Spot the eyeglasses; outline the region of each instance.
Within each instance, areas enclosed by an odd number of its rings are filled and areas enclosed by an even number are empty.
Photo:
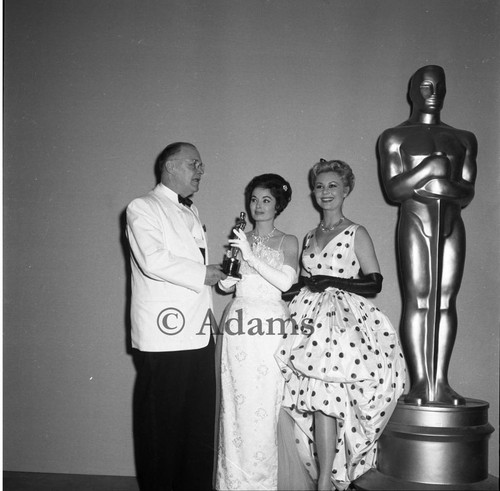
[[[205,164],[197,159],[189,160],[191,159],[177,159],[173,158],[175,159],[168,159],[171,161],[183,161],[188,162],[189,167],[198,171],[200,170],[204,171],[205,169]]]

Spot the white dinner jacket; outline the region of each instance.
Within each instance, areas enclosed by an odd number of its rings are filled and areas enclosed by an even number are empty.
[[[213,308],[211,287],[204,285],[207,257],[205,233],[199,224],[205,247],[205,260],[183,216],[186,211],[169,197],[176,195],[162,184],[158,184],[154,189],[145,196],[133,200],[127,208],[127,234],[131,249],[132,291],[131,308],[132,346],[142,351],[175,351],[201,348],[207,345],[211,334],[210,323]],[[197,208],[192,204],[193,218],[199,221]]]

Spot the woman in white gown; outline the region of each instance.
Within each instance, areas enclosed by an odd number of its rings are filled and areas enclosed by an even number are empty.
[[[227,292],[235,291],[235,297],[226,308],[219,328],[223,333],[220,348],[221,395],[216,490],[276,490],[278,457],[277,446],[277,423],[283,392],[284,380],[274,356],[284,333],[291,332],[289,312],[280,295],[296,281],[298,265],[298,242],[295,236],[286,234],[274,227],[275,218],[284,210],[291,198],[291,186],[280,176],[272,173],[255,177],[247,186],[245,194],[254,227],[249,233],[234,229],[236,238],[228,242],[240,250],[241,265],[240,269],[241,279],[228,278],[219,282],[220,288]]]

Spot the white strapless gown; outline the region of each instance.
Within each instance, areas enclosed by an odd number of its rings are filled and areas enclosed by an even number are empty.
[[[274,355],[282,340],[283,332],[291,332],[288,307],[281,299],[281,292],[263,278],[243,260],[241,267],[242,280],[237,284],[235,297],[226,308],[219,329],[226,329],[222,338],[221,355],[221,397],[216,490],[276,490],[278,458],[277,443],[277,422],[283,394],[284,380]],[[283,251],[269,248],[264,245],[258,245],[253,249],[256,256],[277,268],[283,265]]]

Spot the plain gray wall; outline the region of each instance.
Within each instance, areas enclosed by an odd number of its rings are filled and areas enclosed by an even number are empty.
[[[4,248],[4,469],[22,471],[134,475],[131,423],[131,403],[135,371],[127,345],[127,268],[123,245],[123,211],[130,200],[154,187],[153,161],[165,145],[178,139],[196,143],[208,168],[196,199],[208,231],[211,260],[219,263],[230,227],[243,205],[243,189],[252,176],[267,171],[282,173],[293,185],[293,201],[278,221],[280,228],[301,238],[320,220],[310,203],[306,178],[309,167],[321,157],[344,159],[353,165],[358,182],[344,209],[346,216],[367,226],[375,243],[384,277],[384,289],[375,301],[398,326],[401,310],[395,249],[395,230],[398,208],[385,201],[378,176],[375,141],[383,130],[408,118],[407,85],[412,74],[425,63],[443,65],[447,76],[448,93],[442,115],[446,123],[475,132],[479,142],[477,195],[463,212],[468,238],[465,274],[458,301],[459,329],[449,374],[453,388],[465,396],[490,402],[490,420],[496,430],[490,441],[490,472],[498,476],[498,470],[499,146],[499,10],[497,1],[249,0],[110,1],[102,0],[9,0],[5,1]],[[215,296],[216,316],[220,316],[228,297]]]

